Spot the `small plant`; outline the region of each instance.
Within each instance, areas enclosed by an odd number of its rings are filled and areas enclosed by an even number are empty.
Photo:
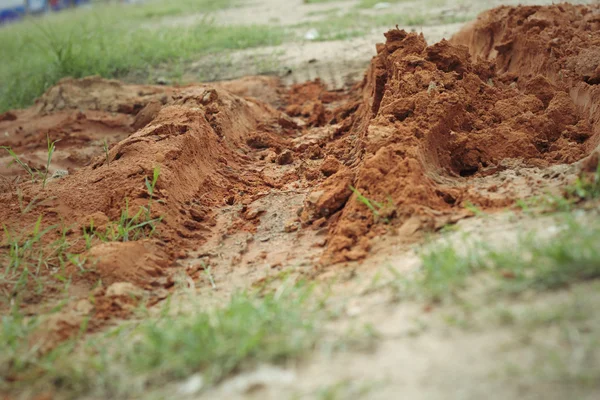
[[[93,218],[90,222],[90,226],[84,229],[83,230],[83,236],[85,243],[86,250],[89,250],[92,246],[92,242],[95,236],[94,231],[95,233]]]
[[[13,307],[11,313],[0,317],[0,376],[4,377],[8,377],[10,373],[19,373],[29,364],[36,361],[36,349],[27,349],[26,342],[33,330],[37,327],[38,323],[37,319],[33,318],[27,318],[18,312],[18,307]],[[0,383],[4,383],[4,380],[0,380]]]
[[[6,253],[0,259],[4,268],[0,273],[0,282],[12,286],[12,290],[13,294],[17,294],[21,288],[26,287],[31,277],[37,284],[37,291],[41,292],[43,288],[42,282],[38,277],[42,269],[49,270],[54,267],[59,267],[62,263],[66,240],[60,243],[56,242],[47,246],[42,239],[57,226],[51,226],[44,229],[42,226],[42,215],[36,221],[30,232],[18,234],[10,231],[8,227],[4,226],[4,240],[3,247],[7,249]]]
[[[0,146],[0,149],[6,150],[14,161],[25,170],[29,176],[32,182],[36,182],[38,179],[42,179],[42,189],[46,186],[51,162],[56,146],[55,146],[58,140],[52,142],[47,134],[47,160],[45,169],[43,172],[32,168],[26,163],[22,161],[14,151],[10,147],[4,146]]]
[[[38,206],[48,201],[55,199],[56,197],[52,196],[44,199],[40,199],[38,195],[34,196],[32,200],[26,205],[24,204],[22,191],[18,186],[16,190],[17,194],[17,198],[22,215],[23,214],[27,214]]]
[[[485,216],[485,213],[478,207],[469,201],[466,201],[464,204],[465,209],[466,209],[474,214],[475,216],[480,217]]]
[[[600,162],[594,173],[586,175],[582,174],[578,176],[574,183],[563,188],[563,195],[557,195],[549,193],[539,196],[517,200],[515,205],[524,212],[528,213],[535,209],[547,212],[555,212],[553,211],[567,212],[572,210],[574,205],[582,201],[592,200],[600,198]]]
[[[58,141],[59,140],[53,141],[52,142],[47,134],[47,161],[45,170],[43,175],[42,188],[45,188],[47,181],[50,166],[53,154],[54,154],[55,149],[55,145]]]
[[[216,285],[213,277],[211,272],[211,268],[212,267],[208,266],[204,268],[204,272],[209,280],[210,283],[213,289],[216,289]]]
[[[388,199],[388,204],[384,205],[378,202],[369,199],[361,194],[361,192],[354,187],[350,186],[351,191],[357,196],[357,201],[365,205],[372,213],[376,222],[381,219],[384,223],[389,223],[389,218],[387,217],[390,213],[391,209],[393,213],[393,201],[390,199]]]
[[[461,251],[455,243],[446,242],[422,253],[422,273],[416,283],[422,293],[431,300],[439,300],[448,295],[454,294],[455,290],[463,286],[468,278],[479,272],[487,271],[498,277],[502,283],[501,288],[510,293],[518,293],[528,290],[552,290],[567,286],[572,283],[600,278],[600,248],[597,244],[597,239],[600,234],[600,225],[593,223],[582,223],[569,218],[557,227],[558,233],[550,238],[541,237],[534,232],[522,235],[517,244],[508,249],[491,247],[484,242],[470,242],[466,237],[461,240]]]
[[[109,149],[106,137],[103,142],[103,148],[105,155],[106,163],[109,168],[110,166]]]
[[[35,181],[36,177],[36,171],[29,167],[29,165],[21,160],[15,152],[10,147],[6,146],[0,146],[0,149],[6,150],[12,158],[14,163],[15,162],[25,170],[30,177],[33,183]]]
[[[71,397],[88,394],[103,397],[128,397],[142,389],[146,389],[201,373],[207,388],[243,368],[265,363],[284,364],[288,361],[303,358],[322,338],[323,326],[320,322],[326,318],[315,299],[311,285],[289,283],[281,286],[277,291],[261,296],[248,292],[234,294],[228,302],[221,307],[206,309],[199,303],[190,311],[172,309],[169,299],[160,310],[158,317],[122,325],[108,332],[88,338],[76,337],[46,355],[35,354],[29,329],[24,329],[25,319],[3,317],[4,330],[0,332],[0,376],[11,376],[21,373],[34,384],[54,386],[57,390],[70,391]],[[83,320],[80,332],[85,331],[87,321]],[[194,305],[197,299],[190,295],[189,299]],[[108,345],[111,351],[103,351]]]
[[[82,272],[86,272],[85,265],[87,261],[87,257],[77,254],[67,254],[67,257],[70,262],[74,265]]]
[[[572,197],[579,200],[587,200],[600,198],[600,161],[595,171],[595,172],[589,176],[580,175],[572,185],[566,187],[565,190],[568,196]]]
[[[574,200],[572,198],[568,198],[548,193],[547,194],[524,199],[520,199],[516,201],[516,206],[526,213],[530,213],[534,210],[551,212],[554,211],[561,211],[565,212],[571,210],[574,204]]]
[[[147,177],[145,177],[145,185],[147,190],[150,197],[149,203],[148,206],[148,213],[150,212],[154,195],[154,193],[158,179],[160,175],[160,168],[161,167],[157,166],[153,168],[153,174],[152,181],[149,181]]]
[[[154,218],[151,217],[151,211],[155,193],[156,185],[160,175],[160,169],[158,166],[153,169],[153,174],[152,181],[145,177],[145,185],[148,192],[149,198],[147,206],[141,206],[134,215],[130,215],[129,202],[127,198],[125,207],[122,211],[118,221],[109,223],[106,229],[103,233],[94,228],[93,221],[90,221],[90,226],[85,232],[84,237],[88,246],[94,236],[103,241],[121,241],[125,242],[153,236],[156,231],[157,225],[162,221],[162,217]]]
[[[35,244],[38,244],[43,236],[56,227],[52,226],[43,230],[42,229],[42,216],[40,216],[35,223],[32,231],[24,237],[16,237],[13,233],[12,235],[5,225],[4,228],[5,237],[9,260],[8,264],[5,264],[5,272],[9,273],[13,272],[26,264],[29,260],[39,260],[38,267],[39,268],[44,259],[42,250],[36,248]]]
[[[162,217],[151,219],[146,218],[149,213],[147,208],[141,206],[135,215],[131,216],[129,209],[129,201],[127,198],[125,207],[121,212],[119,220],[108,224],[105,232],[102,233],[97,230],[90,230],[89,235],[94,235],[105,242],[110,241],[124,241],[122,242],[134,241],[144,237],[151,237],[156,229],[156,224],[162,220]],[[148,233],[148,227],[150,230]]]

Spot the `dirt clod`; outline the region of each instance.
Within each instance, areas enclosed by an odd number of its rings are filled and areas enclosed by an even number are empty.
[[[294,158],[293,157],[293,152],[289,150],[284,150],[278,155],[276,160],[278,165],[287,165],[292,163]]]

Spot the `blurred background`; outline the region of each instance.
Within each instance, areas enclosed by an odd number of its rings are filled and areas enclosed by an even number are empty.
[[[79,6],[87,3],[91,0],[0,0],[0,23],[5,23],[23,18],[27,14],[37,14],[49,11],[59,11],[65,8]]]
[[[360,80],[375,51],[375,44],[384,40],[383,32],[396,26],[411,31],[423,33],[430,43],[449,38],[482,11],[503,4],[551,4],[550,0],[209,0],[0,0],[0,113],[10,109],[27,107],[46,90],[64,77],[78,78],[95,75],[131,83],[181,85],[191,83],[233,79],[249,75],[269,75],[279,77],[285,85],[320,78],[332,89],[342,89]]]

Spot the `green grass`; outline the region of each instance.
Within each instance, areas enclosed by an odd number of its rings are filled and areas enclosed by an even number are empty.
[[[84,236],[87,248],[91,247],[91,242],[94,238],[98,238],[103,242],[111,242],[118,241],[127,242],[152,237],[156,232],[157,227],[162,221],[162,217],[152,218],[152,206],[155,199],[155,190],[160,174],[160,166],[153,167],[153,175],[151,179],[145,178],[145,186],[149,197],[147,205],[140,207],[136,213],[132,215],[129,208],[129,202],[126,198],[125,205],[117,221],[110,221],[104,229],[100,230],[94,225],[94,221],[90,220],[89,225],[84,228]],[[108,157],[105,159],[109,168],[109,162]]]
[[[69,257],[68,251],[71,245],[66,236],[68,229],[61,229],[58,238],[51,240],[46,239],[51,232],[59,230],[58,226],[50,226],[44,227],[41,215],[33,225],[15,231],[4,225],[3,230],[3,239],[0,245],[0,291],[10,290],[10,294],[6,292],[6,300],[10,297],[19,297],[31,282],[35,283],[34,292],[41,293],[44,289],[44,282],[40,277],[44,272],[48,273],[52,270],[52,275],[58,278],[63,278],[64,267]]]
[[[380,0],[360,0],[360,1],[357,6],[359,8],[373,8],[376,4],[384,2]],[[412,1],[410,0],[386,0],[385,2],[390,3],[396,3]]]
[[[89,227],[85,229],[85,233],[91,237],[95,237],[99,239],[103,242],[111,242],[120,241],[125,242],[138,240],[151,237],[155,234],[158,226],[162,220],[162,217],[154,218],[151,217],[151,211],[149,207],[140,207],[136,213],[132,215],[129,209],[129,204],[126,198],[126,204],[120,215],[119,219],[108,223],[105,230],[101,231],[94,226],[94,221],[90,221]]]
[[[240,0],[173,0],[167,1],[155,0],[143,4],[130,6],[130,12],[132,17],[144,19],[159,18],[174,16],[187,15],[198,13],[207,13],[238,6],[244,2]]]
[[[431,248],[422,255],[422,275],[416,279],[419,290],[427,299],[439,300],[457,293],[464,288],[469,278],[480,272],[488,272],[497,277],[501,284],[496,288],[513,293],[519,293],[528,290],[542,291],[563,288],[577,282],[600,278],[600,247],[597,239],[600,234],[600,224],[591,221],[579,222],[568,216],[557,226],[558,232],[549,238],[533,233],[522,235],[517,244],[509,249],[495,246],[490,246],[482,242],[473,242],[466,238],[460,241],[461,247],[457,246],[457,242],[448,242]]]
[[[85,267],[87,258],[78,254],[83,247],[77,245],[82,239],[85,243],[85,250],[90,249],[95,240],[106,241],[132,241],[153,236],[163,217],[152,218],[152,206],[155,201],[155,191],[160,175],[160,168],[155,166],[151,179],[145,178],[145,186],[149,197],[147,205],[140,207],[135,214],[131,216],[127,199],[118,221],[110,222],[102,232],[96,229],[92,220],[81,236],[67,237],[70,227],[55,225],[47,226],[43,225],[43,215],[40,215],[32,226],[11,227],[3,225],[3,236],[0,245],[0,291],[9,290],[11,296],[20,296],[27,292],[30,282],[35,283],[35,291],[40,294],[44,289],[44,277],[50,276],[68,285],[69,278],[64,275],[66,265],[69,261],[83,273],[88,271]],[[22,213],[26,214],[43,202],[34,197],[28,205],[22,204],[21,193],[17,192]],[[51,159],[54,143],[48,139],[48,165]]]
[[[355,10],[342,15],[332,15],[322,20],[295,25],[302,33],[309,29],[316,29],[319,33],[318,41],[343,40],[364,36],[375,29],[387,28],[392,30],[396,25],[403,26],[423,26],[452,23],[464,22],[471,19],[466,16],[462,17],[439,15],[432,15],[421,13],[385,14],[368,15]]]
[[[516,202],[516,206],[526,213],[543,212],[554,212],[558,211],[565,212],[571,211],[577,204],[582,202],[599,199],[600,197],[600,162],[593,173],[583,173],[578,176],[574,182],[563,188],[563,195],[559,195],[548,193],[544,195],[521,199]]]
[[[311,11],[306,13],[306,16],[311,17],[326,17],[335,15],[341,11],[343,10],[340,8],[331,8],[331,9],[316,11]]]
[[[332,2],[337,1],[341,1],[339,0],[304,0],[302,1],[306,4],[316,4]]]
[[[357,8],[362,8],[364,9],[373,8],[376,4],[384,2],[391,3],[397,3],[410,2],[415,0],[389,0],[385,1],[379,0],[359,0],[361,1],[357,4]],[[446,0],[423,0],[426,4],[427,7],[441,7],[447,4]]]
[[[132,79],[138,82],[146,82],[152,79],[157,69],[171,71],[167,74],[182,75],[185,63],[204,55],[262,46],[278,45],[293,37],[281,26],[254,25],[228,26],[217,25],[210,17],[210,12],[241,4],[236,0],[178,0],[173,2],[155,1],[138,5],[97,5],[90,9],[72,10],[40,19],[34,18],[0,29],[0,50],[4,59],[0,66],[0,80],[7,83],[0,86],[0,112],[28,106],[47,89],[65,77],[79,78],[94,75],[110,78]],[[463,18],[428,15],[419,13],[366,15],[353,11],[341,16],[329,15],[324,20],[296,25],[298,31],[314,28],[320,32],[319,40],[336,40],[363,36],[375,28],[401,26],[416,26],[463,21]],[[199,14],[198,20],[189,24],[162,23],[164,18],[187,14]]]
[[[320,400],[334,400],[353,399],[357,400],[362,399],[368,399],[379,386],[383,386],[383,382],[369,382],[371,381],[362,382],[349,379],[345,379],[335,383],[321,388],[314,393],[311,397]]]
[[[534,357],[531,364],[520,365],[515,372],[517,379],[525,378],[538,383],[548,382],[583,391],[598,387],[600,376],[600,315],[597,311],[597,305],[600,298],[600,282],[580,285],[567,292],[554,296],[545,296],[519,303],[509,302],[496,309],[496,317],[501,326],[509,329],[513,332],[515,339],[512,345],[518,347],[525,345],[532,349]],[[579,398],[573,393],[573,398]]]
[[[0,377],[20,376],[27,377],[26,381],[10,383],[0,379],[0,389],[18,391],[31,384],[47,389],[51,387],[74,396],[88,394],[106,398],[124,397],[140,393],[143,389],[158,388],[168,382],[178,381],[199,372],[208,387],[231,374],[260,363],[281,363],[304,357],[316,344],[322,332],[319,309],[310,286],[290,283],[281,286],[274,292],[260,298],[250,293],[238,293],[222,308],[204,310],[194,297],[185,301],[194,305],[191,312],[175,312],[168,305],[163,308],[159,317],[149,318],[137,323],[129,323],[107,333],[74,342],[66,343],[47,355],[35,355],[32,339],[36,324],[32,322],[26,324],[24,319],[17,315],[3,316],[3,329],[0,333]]]
[[[30,167],[27,163],[23,162],[15,152],[10,147],[4,146],[0,146],[0,150],[5,150],[13,160],[11,163],[15,163],[21,167],[29,176],[32,182],[36,182],[39,178],[42,182],[42,190],[46,187],[51,162],[56,146],[55,146],[58,140],[52,142],[47,134],[47,161],[44,170],[37,170]]]
[[[583,201],[596,199],[600,198],[600,161],[594,172],[590,174],[581,174],[571,185],[567,186],[565,190],[567,197],[572,198],[578,201]]]
[[[38,171],[34,171],[27,163],[23,162],[17,154],[10,147],[6,146],[0,146],[0,150],[5,150],[13,160],[11,163],[15,163],[21,167],[29,176],[32,182],[35,182],[38,176]]]
[[[38,320],[25,317],[18,313],[13,312],[8,315],[3,315],[0,319],[1,323],[0,330],[0,390],[9,383],[6,380],[11,372],[21,372],[23,368],[35,362],[36,358],[36,346],[30,346],[24,345],[37,326]]]
[[[383,204],[373,200],[369,199],[361,194],[361,192],[352,186],[350,186],[351,191],[354,193],[358,202],[364,204],[371,212],[375,221],[381,220],[386,223],[389,223],[389,217],[393,215],[395,211],[392,199],[388,199],[387,204]]]
[[[0,29],[0,45],[4,60],[0,65],[0,80],[6,83],[0,87],[0,112],[29,105],[48,88],[65,76],[78,78],[91,75],[98,75],[109,78],[119,78],[134,70],[138,76],[149,76],[151,68],[162,63],[175,63],[205,54],[281,43],[285,35],[281,28],[265,26],[218,26],[208,16],[189,26],[157,26],[158,22],[144,14],[145,5],[135,6],[114,5],[96,7],[91,10],[77,10],[49,16],[42,19],[32,19]],[[164,14],[167,1],[163,5],[151,4],[154,16],[159,9]],[[214,4],[207,0],[198,4]],[[185,4],[190,5],[195,3],[187,0]]]

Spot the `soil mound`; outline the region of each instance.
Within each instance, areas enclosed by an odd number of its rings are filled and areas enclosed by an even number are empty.
[[[116,82],[91,78],[77,81],[67,79],[48,91],[32,109],[17,113],[17,118],[2,125],[9,131],[34,132],[47,123],[42,141],[40,131],[34,139],[20,133],[6,143],[30,157],[32,144],[37,139],[36,148],[40,153],[38,165],[25,158],[32,167],[42,168],[47,133],[53,140],[62,139],[57,144],[57,154],[63,149],[80,155],[74,135],[95,133],[106,134],[107,125],[126,137],[106,150],[102,151],[102,142],[97,141],[95,155],[71,170],[69,175],[49,179],[45,188],[38,182],[20,182],[18,191],[4,178],[0,217],[7,226],[25,227],[33,224],[41,213],[45,225],[59,226],[57,236],[67,226],[67,235],[77,241],[82,232],[94,230],[97,237],[107,233],[110,226],[114,235],[120,221],[133,226],[146,220],[162,218],[156,240],[146,241],[143,245],[98,243],[86,255],[92,260],[99,279],[108,283],[125,281],[143,284],[161,275],[155,270],[163,269],[185,254],[186,242],[200,243],[210,233],[214,211],[227,204],[248,202],[259,192],[268,189],[260,171],[250,165],[248,140],[253,137],[267,140],[283,130],[278,121],[284,120],[280,113],[270,106],[251,98],[241,98],[222,89],[201,85],[177,89],[131,86]],[[90,120],[96,121],[104,130],[95,132]],[[148,188],[156,173],[158,177],[154,188]],[[54,160],[53,169],[66,160]],[[132,125],[140,129],[131,135]],[[32,205],[28,212],[22,212],[28,205]],[[11,125],[19,122],[22,128]],[[77,111],[68,109],[77,105]],[[156,253],[150,257],[143,254]]]
[[[115,112],[127,114],[132,114],[137,112],[149,102],[158,100],[164,105],[168,100],[169,94],[173,92],[172,88],[151,86],[141,86],[133,87],[129,85],[123,85],[120,81],[104,79],[96,76],[79,79],[67,78],[60,80],[57,85],[51,88],[36,101],[37,112],[46,113],[68,109],[79,109]]]
[[[528,167],[541,167],[561,163],[572,163],[588,155],[598,144],[598,116],[591,111],[597,109],[598,97],[591,66],[587,66],[600,37],[597,29],[598,7],[558,5],[548,7],[503,7],[485,14],[450,42],[444,40],[431,46],[427,45],[422,35],[396,30],[386,32],[386,43],[377,46],[378,54],[373,60],[360,89],[362,99],[358,103],[357,111],[342,123],[337,141],[328,144],[328,151],[343,161],[345,167],[330,177],[308,197],[304,215],[305,222],[340,211],[339,219],[331,228],[327,254],[327,261],[355,260],[364,256],[369,247],[368,238],[383,228],[376,223],[384,219],[400,224],[419,215],[423,224],[435,225],[432,220],[441,213],[453,213],[464,209],[464,202],[468,200],[485,207],[504,206],[512,199],[496,201],[469,193],[470,178],[494,174],[505,167],[507,161],[518,160]],[[354,193],[348,188],[349,184],[357,188]]]

